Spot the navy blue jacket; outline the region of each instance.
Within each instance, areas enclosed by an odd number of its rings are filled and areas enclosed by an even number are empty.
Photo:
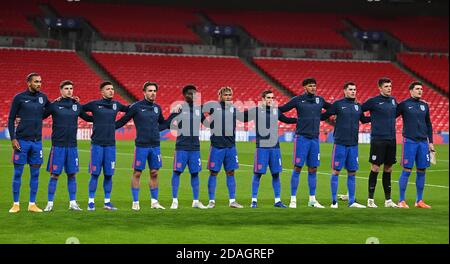
[[[119,102],[114,100],[108,99],[101,99],[92,101],[82,106],[83,111],[87,112],[91,112],[93,117],[93,132],[91,136],[91,140],[92,144],[103,146],[115,146],[115,122],[116,116],[118,112],[128,112],[128,107],[123,105]]]
[[[217,102],[214,102],[215,107],[211,107],[211,103],[206,103],[203,107],[203,111],[208,113],[212,116],[212,120],[210,121],[211,135],[210,139],[212,147],[219,148],[227,148],[235,146],[236,124],[236,120],[239,120],[243,122],[247,122],[244,117],[244,112],[239,112],[235,106],[231,104],[229,105],[224,102],[220,102],[220,107],[217,107]],[[219,119],[221,116],[221,129],[215,128],[215,126],[218,121],[213,119],[216,115]]]
[[[81,105],[73,99],[68,98],[64,98],[59,101],[56,101],[50,104],[45,110],[44,115],[44,119],[51,115],[53,120],[52,129],[52,146],[63,147],[77,147],[77,139],[78,119],[79,115],[84,121],[92,122],[93,120],[92,116],[87,115],[82,109]]]
[[[177,122],[175,125],[174,119],[173,123],[177,132],[176,146],[176,150],[191,151],[200,151],[200,146],[199,135],[201,124],[205,119],[205,115],[201,112],[202,106],[194,106],[192,103],[190,104],[185,103],[183,108],[181,112],[177,114],[175,118]],[[183,124],[189,124],[184,127],[183,128]]]
[[[361,105],[359,103],[355,103],[354,99],[347,98],[343,98],[334,102],[330,108],[326,112],[321,115],[321,120],[326,120],[332,115],[336,115],[336,122],[333,134],[335,144],[347,146],[353,146],[358,144],[359,126],[359,122],[366,123],[370,122],[370,117],[366,117],[362,111]]]
[[[403,119],[403,137],[416,141],[422,141],[428,139],[429,143],[433,143],[432,124],[430,118],[429,108],[427,103],[423,101],[414,98],[410,98],[398,104],[397,111],[397,116],[401,115]]]
[[[371,139],[378,140],[396,140],[396,113],[397,103],[394,97],[378,95],[367,100],[362,106],[363,112],[370,111],[371,121]]]
[[[160,147],[160,127],[168,127],[167,122],[171,122],[164,119],[161,108],[160,106],[145,99],[132,104],[129,108],[129,112],[116,122],[115,127],[119,128],[125,125],[132,117],[136,128],[136,134],[137,132],[135,143],[137,147]],[[172,115],[168,118],[173,118],[174,115]]]
[[[14,96],[9,115],[8,122],[8,128],[11,140],[16,139],[25,140],[40,141],[42,138],[42,119],[45,109],[50,103],[46,95],[40,92],[34,93],[30,92],[27,88],[27,90]],[[14,124],[16,117],[20,118],[20,122],[15,130]]]
[[[293,98],[287,103],[279,108],[282,113],[286,112],[294,108],[297,110],[297,121],[296,134],[304,136],[308,138],[318,138],[320,133],[320,121],[322,109],[328,109],[332,105],[325,101],[322,97],[306,93],[302,94]]]
[[[289,124],[293,124],[297,123],[297,119],[287,117],[283,114],[275,107],[262,106],[256,107],[246,111],[246,121],[248,118],[248,121],[253,120],[255,121],[256,141],[256,148],[279,148],[278,131],[278,120],[285,123]]]

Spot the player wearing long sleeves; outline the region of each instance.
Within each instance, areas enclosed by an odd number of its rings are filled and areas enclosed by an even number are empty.
[[[324,208],[316,199],[315,195],[316,191],[317,174],[317,168],[320,164],[320,150],[319,146],[320,120],[322,109],[327,109],[332,105],[325,101],[322,97],[316,95],[316,80],[312,78],[305,78],[302,83],[305,93],[293,98],[286,104],[278,108],[283,113],[295,108],[297,112],[298,119],[294,144],[293,162],[294,166],[291,181],[291,200],[289,208],[297,208],[297,201],[296,196],[301,170],[306,161],[308,168],[309,202],[307,206],[317,208]]]
[[[331,185],[332,201],[331,208],[338,208],[337,198],[338,182],[340,172],[345,165],[348,175],[347,179],[348,197],[348,207],[355,208],[365,208],[365,206],[356,202],[355,197],[356,183],[355,178],[356,172],[359,168],[358,161],[358,145],[359,123],[366,123],[370,122],[370,117],[365,117],[362,111],[360,104],[356,102],[356,85],[352,82],[347,82],[344,86],[344,93],[345,97],[334,102],[330,108],[321,116],[321,120],[327,120],[331,115],[336,115],[336,121],[335,128],[333,133],[334,141],[331,164],[332,171],[331,180]]]
[[[113,100],[114,94],[114,88],[111,82],[106,81],[100,84],[100,91],[103,99],[92,101],[82,106],[83,111],[92,113],[93,119],[93,133],[91,136],[91,159],[89,165],[89,172],[91,176],[89,183],[89,191],[88,210],[91,211],[95,210],[95,202],[94,200],[99,176],[103,167],[104,180],[103,185],[105,195],[104,202],[104,210],[117,210],[111,202],[112,178],[114,171],[116,158],[115,135],[115,120],[118,112],[127,112],[128,108],[117,101]]]
[[[201,123],[204,121],[205,117],[201,110],[201,105],[195,104],[195,100],[197,89],[194,85],[186,85],[182,91],[185,101],[182,106],[182,111],[174,118],[172,128],[177,131],[176,146],[174,155],[172,181],[172,194],[173,200],[170,209],[178,209],[178,192],[180,180],[180,176],[188,165],[189,169],[189,172],[191,176],[191,183],[193,194],[192,208],[196,208],[204,209],[208,208],[199,201],[199,174],[202,169],[200,154],[200,143],[199,138]]]
[[[8,211],[11,213],[16,213],[20,211],[20,207],[19,200],[22,174],[23,174],[24,165],[28,163],[30,167],[30,194],[28,211],[35,212],[43,212],[36,204],[36,197],[38,189],[38,183],[40,167],[43,162],[42,141],[42,119],[45,109],[49,104],[47,96],[39,91],[41,90],[42,79],[40,75],[36,73],[30,73],[26,79],[28,87],[26,91],[15,95],[10,109],[8,121],[8,129],[12,143],[13,153],[14,172],[12,185],[13,197],[14,202],[12,208]],[[15,128],[16,117],[20,119],[18,126]]]
[[[48,201],[44,211],[47,212],[53,211],[53,203],[57,185],[58,179],[64,168],[68,178],[67,183],[69,194],[69,210],[81,211],[82,210],[76,201],[76,193],[77,187],[75,174],[79,171],[79,165],[77,143],[78,117],[81,117],[83,120],[92,122],[92,117],[86,114],[79,103],[72,98],[73,94],[73,82],[69,80],[61,81],[60,88],[61,98],[50,104],[46,109],[44,115],[44,119],[51,115],[53,120],[52,129],[52,146],[47,165],[47,170],[50,174],[50,178],[48,186]]]
[[[273,106],[274,100],[274,95],[272,91],[267,90],[262,93],[262,104],[258,107],[248,110],[248,120],[255,120],[256,138],[256,149],[254,159],[254,174],[252,180],[252,201],[250,207],[253,208],[257,208],[257,197],[261,176],[266,173],[268,165],[272,175],[272,183],[275,201],[273,206],[281,208],[288,208],[282,202],[280,196],[281,189],[280,178],[280,174],[282,171],[282,165],[281,154],[278,137],[278,120],[288,124],[293,124],[297,123],[297,118],[289,118],[280,112],[277,108]]]
[[[391,200],[391,177],[392,167],[396,162],[396,113],[397,103],[394,97],[391,96],[392,90],[392,81],[387,78],[382,78],[378,80],[378,87],[381,94],[367,100],[362,106],[363,112],[369,111],[371,118],[371,141],[369,162],[371,163],[371,171],[369,175],[368,188],[368,199],[367,206],[371,208],[376,208],[377,206],[374,201],[374,196],[377,179],[381,164],[384,164],[382,181],[385,195],[385,207],[394,208],[398,206]]]
[[[223,164],[227,177],[227,185],[229,193],[229,207],[234,208],[243,208],[243,206],[236,202],[235,196],[236,186],[234,171],[239,167],[238,162],[238,157],[235,144],[236,124],[236,120],[245,121],[244,113],[238,111],[232,103],[233,93],[232,88],[227,86],[219,89],[218,93],[220,102],[209,102],[203,106],[203,112],[209,113],[212,118],[210,126],[211,130],[211,146],[208,161],[208,168],[210,172],[208,183],[209,203],[207,208],[215,208],[215,198],[216,182],[217,176]]]
[[[132,207],[133,210],[140,210],[139,200],[140,182],[140,177],[146,166],[147,160],[149,164],[150,174],[149,186],[151,197],[151,208],[156,209],[165,209],[158,201],[158,172],[162,165],[160,146],[160,129],[164,129],[175,115],[171,115],[168,120],[165,120],[162,113],[161,107],[155,103],[156,95],[158,88],[158,84],[151,82],[144,82],[143,89],[144,99],[131,105],[126,115],[117,121],[115,125],[117,129],[126,124],[129,120],[133,119],[136,128],[135,153],[133,163],[133,167],[134,171],[132,177],[131,188],[133,200]]]
[[[401,115],[403,119],[403,147],[401,164],[403,168],[399,181],[400,197],[398,206],[402,208],[409,208],[406,202],[405,194],[408,183],[408,179],[415,162],[416,165],[416,196],[415,207],[422,208],[432,208],[423,201],[423,193],[425,182],[425,171],[430,165],[430,152],[434,152],[432,126],[428,104],[421,100],[423,93],[423,87],[421,82],[416,81],[409,84],[409,89],[411,97],[400,103],[397,109],[397,115]]]

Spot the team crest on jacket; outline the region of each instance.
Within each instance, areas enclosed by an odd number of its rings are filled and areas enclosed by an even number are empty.
[[[195,110],[195,112],[196,116],[200,116],[200,110]]]
[[[320,100],[319,98],[315,98],[316,104],[319,104]]]
[[[395,107],[395,101],[396,100],[392,99],[392,103]]]
[[[75,104],[72,105],[72,110],[75,111],[77,111],[77,105]]]
[[[423,111],[425,111],[425,106],[424,105],[420,105],[420,109]]]
[[[154,107],[154,111],[157,115],[158,113],[158,108],[156,107]]]
[[[359,106],[358,105],[354,105],[355,110],[358,111],[359,111]]]
[[[233,113],[234,113],[234,107],[230,107],[230,112]]]
[[[38,100],[40,104],[43,104],[43,97],[39,97]]]
[[[277,115],[278,111],[277,113],[277,109],[273,109],[273,115]]]
[[[112,106],[112,108],[114,111],[117,110],[117,106],[115,102]]]

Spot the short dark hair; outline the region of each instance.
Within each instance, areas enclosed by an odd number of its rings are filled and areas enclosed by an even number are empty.
[[[60,90],[61,89],[66,85],[73,85],[73,82],[69,80],[65,80],[61,82],[59,86],[60,86]]]
[[[156,91],[158,90],[158,86],[157,83],[148,81],[146,81],[143,85],[143,91],[146,91],[146,88],[149,86],[154,86],[156,87]]]
[[[306,86],[310,84],[317,84],[316,80],[314,78],[308,77],[310,78],[305,78],[302,83],[302,86]]]
[[[383,87],[381,86],[385,83],[391,83],[392,81],[388,78],[386,77],[382,77],[384,78],[380,78],[378,81],[378,87]]]
[[[265,98],[267,94],[271,94],[272,93],[273,95],[273,91],[271,90],[267,90],[263,91],[261,95],[263,99],[264,98]]]
[[[353,82],[347,82],[345,83],[343,88],[346,89],[349,87],[347,86],[355,86],[357,85]]]
[[[112,82],[108,81],[105,81],[101,83],[100,86],[100,90],[102,90],[105,86],[109,85],[113,85]]]
[[[414,82],[410,83],[409,88],[409,90],[413,90],[416,85],[418,85],[423,86],[422,82],[418,81],[412,81]]]
[[[35,72],[31,72],[33,73],[29,73],[26,78],[27,83],[28,82],[31,82],[32,78],[36,76],[40,76],[41,75]]]
[[[192,84],[187,84],[189,85],[184,86],[182,90],[182,94],[185,95],[186,95],[189,90],[193,90],[197,91],[197,90],[196,86]]]

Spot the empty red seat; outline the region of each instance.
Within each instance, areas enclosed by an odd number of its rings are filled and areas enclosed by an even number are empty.
[[[254,60],[257,65],[282,84],[296,94],[300,94],[304,92],[301,82],[305,77],[315,77],[317,81],[317,93],[330,102],[343,97],[343,86],[345,82],[352,81],[356,83],[357,87],[357,98],[361,103],[365,101],[369,98],[379,94],[379,90],[377,86],[377,82],[380,77],[389,77],[393,82],[393,96],[395,96],[398,102],[410,97],[408,86],[414,79],[390,62],[371,62],[349,61],[324,61],[314,60],[255,58]],[[429,87],[425,86],[423,99],[427,101],[430,105],[431,119],[433,123],[441,121],[446,125],[446,129],[448,129],[448,110],[449,102],[447,98],[441,95]],[[402,124],[401,119],[397,120],[398,127],[401,131]],[[365,130],[368,126],[361,126],[361,130]]]

